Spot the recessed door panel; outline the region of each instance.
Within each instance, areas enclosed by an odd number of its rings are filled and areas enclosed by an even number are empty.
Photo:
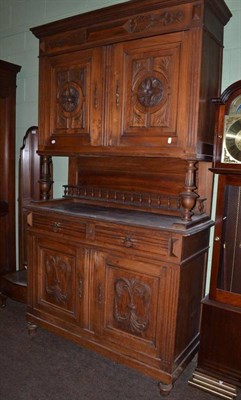
[[[47,240],[38,239],[37,244],[37,254],[36,254],[38,269],[38,280],[36,283],[36,306],[46,312],[62,318],[73,319],[77,319],[76,310],[76,284],[77,256],[76,248],[71,246],[64,245],[64,243]]]
[[[159,353],[159,338],[158,334],[159,322],[157,317],[158,313],[158,305],[164,293],[164,289],[163,282],[159,276],[166,272],[153,265],[127,259],[121,259],[114,257],[110,257],[100,254],[96,254],[95,271],[96,280],[95,285],[97,309],[99,307],[99,324],[98,331],[106,340],[116,346],[120,346],[134,350],[138,353],[145,353],[154,357]]]

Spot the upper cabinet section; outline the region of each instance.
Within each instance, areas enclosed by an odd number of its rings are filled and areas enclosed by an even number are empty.
[[[87,154],[138,155],[190,158],[211,161],[213,152],[214,110],[210,99],[219,95],[222,56],[223,28],[231,15],[223,0],[133,0],[122,4],[79,15],[31,29],[40,40],[39,129],[39,152],[56,155]]]
[[[64,152],[81,151],[82,146],[96,146],[101,144],[103,105],[103,82],[104,76],[103,71],[102,48],[94,48],[71,53],[63,54],[53,57],[40,59],[40,67],[39,120],[41,133],[39,139],[39,149],[41,150],[50,146],[54,153],[56,148]]]

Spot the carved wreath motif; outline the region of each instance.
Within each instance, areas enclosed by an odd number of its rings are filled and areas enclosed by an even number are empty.
[[[45,278],[46,284],[45,289],[47,293],[51,296],[59,303],[66,304],[69,296],[70,290],[70,277],[71,267],[68,263],[63,260],[58,256],[51,256],[46,259],[45,269],[46,267],[46,274]]]
[[[65,86],[61,94],[60,98],[60,102],[63,109],[65,111],[69,113],[73,112],[77,109],[79,102],[79,94],[78,90],[74,87],[70,85],[66,85],[68,86]]]
[[[137,96],[139,103],[145,107],[154,107],[160,103],[163,97],[163,93],[164,91],[162,82],[158,79],[153,77],[146,77],[140,84],[137,91]]]
[[[143,335],[148,326],[149,322],[149,315],[151,292],[150,287],[147,285],[134,279],[119,278],[115,282],[114,312],[114,317],[117,322],[125,329],[131,332],[136,334]]]

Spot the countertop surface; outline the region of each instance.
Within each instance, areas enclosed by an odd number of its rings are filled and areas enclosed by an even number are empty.
[[[213,225],[213,223],[207,215],[195,216],[193,217],[192,221],[186,222],[180,218],[175,216],[170,216],[138,211],[132,211],[123,209],[108,207],[103,207],[92,205],[87,205],[74,200],[66,199],[59,199],[57,200],[52,200],[40,202],[31,202],[27,208],[32,211],[44,213],[45,215],[55,213],[59,213],[66,216],[77,217],[92,219],[96,221],[103,221],[121,224],[135,225],[140,227],[162,229],[181,232],[179,233],[193,234],[193,229],[198,231],[209,227]]]

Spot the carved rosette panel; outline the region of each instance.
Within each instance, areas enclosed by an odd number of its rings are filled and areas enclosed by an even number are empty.
[[[61,70],[57,72],[56,77],[56,85],[57,89],[56,94],[56,129],[84,129],[86,125],[86,120],[85,116],[86,112],[86,67],[67,70]]]
[[[45,262],[45,290],[48,298],[57,304],[67,306],[71,293],[71,266],[70,262],[67,257],[63,257],[56,255],[46,255]]]
[[[151,108],[157,106],[161,101],[163,97],[163,85],[162,81],[157,78],[153,77],[148,77],[143,80],[142,81],[139,86],[137,96],[138,101],[142,106]]]
[[[81,90],[76,84],[72,83],[67,83],[63,88],[60,97],[60,101],[62,108],[63,115],[64,114],[66,114],[75,113],[80,103],[80,90]]]
[[[151,295],[151,291],[150,287],[146,284],[135,279],[120,278],[115,281],[114,286],[114,318],[118,324],[120,328],[126,331],[139,336],[144,336],[145,332],[149,325],[150,311]]]
[[[170,106],[169,102],[170,80],[169,75],[170,61],[171,61],[169,56],[159,56],[133,60],[132,65],[132,88],[130,98],[130,106],[131,111],[130,116],[130,126],[135,127],[142,127],[146,128],[155,127],[165,127],[169,125]]]

